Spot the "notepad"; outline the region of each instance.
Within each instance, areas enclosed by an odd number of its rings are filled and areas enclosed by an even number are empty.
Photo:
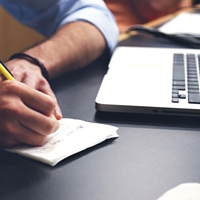
[[[72,155],[102,142],[108,139],[113,138],[117,138],[118,136],[117,132],[118,128],[110,125],[99,124],[97,123],[92,123],[76,119],[64,118],[59,121],[60,125],[59,129],[54,133],[48,136],[45,144],[40,147],[31,147],[27,145],[19,146],[14,148],[6,149],[8,152],[16,153],[29,158],[45,163],[49,165],[54,166],[62,160]]]

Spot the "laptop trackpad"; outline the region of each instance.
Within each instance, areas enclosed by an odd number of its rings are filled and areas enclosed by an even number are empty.
[[[153,69],[148,67],[144,70],[144,66],[136,69],[129,69],[121,70],[123,69],[116,70],[116,69],[112,72],[111,68],[108,75],[105,76],[102,84],[100,90],[101,96],[102,98],[97,101],[103,102],[105,99],[106,103],[127,105],[138,104],[145,104],[147,103],[154,104],[164,100],[162,99],[168,99],[171,93],[171,89],[169,79],[170,74],[167,75],[163,68],[157,66]]]

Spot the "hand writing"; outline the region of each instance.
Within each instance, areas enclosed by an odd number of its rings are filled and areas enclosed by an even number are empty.
[[[19,59],[14,59],[7,62],[6,65],[9,69],[15,78],[17,80],[24,83],[32,88],[33,88],[39,91],[52,97],[56,103],[54,114],[57,119],[61,119],[62,117],[61,111],[56,99],[56,98],[49,84],[46,79],[42,76],[40,68],[29,62],[25,60]]]
[[[58,121],[52,113],[54,112],[56,104],[55,98],[33,89],[26,85],[17,81],[7,81],[0,82],[0,114],[0,147],[6,148],[14,146],[18,144],[23,143],[36,146],[40,146],[45,142],[46,136],[58,129],[59,125]]]

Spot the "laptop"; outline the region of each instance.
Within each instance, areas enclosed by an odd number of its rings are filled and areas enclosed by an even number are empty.
[[[133,47],[124,46],[120,47],[117,47],[113,54],[109,64],[107,73],[104,77],[95,101],[96,111],[111,112],[137,113],[152,114],[161,114],[193,116],[200,116],[200,93],[199,89],[200,67],[200,50],[194,49],[163,48],[141,47]]]

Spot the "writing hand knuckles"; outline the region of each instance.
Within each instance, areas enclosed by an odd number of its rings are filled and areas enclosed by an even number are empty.
[[[3,116],[4,118],[4,122],[6,118],[8,119],[12,119],[17,117],[20,116],[21,116],[22,111],[20,102],[18,102],[15,100],[11,101],[5,101],[0,103],[2,103],[1,106],[1,110],[0,110],[2,115],[5,115]]]
[[[46,136],[41,136],[39,137],[35,137],[35,139],[27,142],[26,143],[31,145],[34,146],[41,146],[45,143],[46,139]]]
[[[41,75],[39,84],[42,86],[49,85],[49,84],[45,78]]]
[[[15,138],[14,134],[15,136],[15,130],[13,124],[9,123],[11,122],[7,120],[5,121],[1,120],[2,122],[0,124],[1,128],[0,126],[0,135],[4,135],[11,136],[14,138]]]
[[[52,99],[49,95],[47,99],[46,97],[45,104],[46,111],[47,109],[50,116],[52,114],[54,109],[55,109],[56,103],[56,102],[53,98]]]
[[[48,122],[50,123],[46,123],[43,127],[43,134],[48,135],[54,132],[59,128],[59,124],[57,120],[55,119],[53,119]]]
[[[11,71],[12,74],[15,79],[20,81],[22,76],[22,75],[23,74],[18,71]]]
[[[53,93],[49,84],[45,78],[43,77],[38,81],[37,85],[37,89],[40,91],[44,92],[46,94],[51,95]]]

